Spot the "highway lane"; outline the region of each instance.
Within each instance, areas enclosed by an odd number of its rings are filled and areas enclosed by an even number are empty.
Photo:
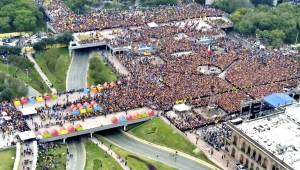
[[[164,150],[161,150],[155,147],[153,147],[135,140],[130,138],[127,136],[121,133],[112,133],[114,134],[105,135],[103,136],[113,142],[114,144],[118,145],[122,148],[138,155],[145,156],[152,159],[163,163],[176,168],[178,169],[187,170],[209,170],[209,168],[195,161],[189,159],[185,157],[178,155],[177,155],[175,160],[175,153],[168,152]]]
[[[86,87],[87,81],[87,75],[89,62],[90,52],[89,50],[77,50],[79,51],[74,51],[72,60],[67,74],[66,90],[77,89],[83,88]],[[69,150],[70,154],[74,155],[73,156],[72,158],[69,158],[67,168],[69,170],[84,170],[85,163],[86,159],[85,147],[83,142],[79,139],[80,140],[73,140],[67,143]]]
[[[66,86],[66,89],[69,90],[74,89],[78,89],[86,87],[87,81],[87,74],[88,70],[89,62],[90,51],[86,50],[76,50],[78,51],[74,51],[73,56],[70,67],[68,71]]]
[[[70,158],[69,159],[67,169],[72,170],[84,170],[86,157],[85,148],[85,147],[82,141],[79,138],[79,141],[75,140],[73,140],[67,143],[69,151],[69,155],[70,154],[74,155]]]

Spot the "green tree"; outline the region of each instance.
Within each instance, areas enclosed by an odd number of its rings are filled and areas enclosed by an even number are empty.
[[[205,5],[206,1],[207,0],[195,0],[195,2],[201,4],[201,5]]]
[[[240,8],[248,8],[252,7],[252,4],[247,0],[217,0],[213,2],[212,6],[216,8],[220,9],[226,12],[231,13]]]
[[[11,26],[9,22],[10,22],[10,21],[9,17],[0,17],[0,32],[6,32],[10,30],[11,28]]]
[[[13,24],[14,28],[18,31],[30,31],[37,23],[37,19],[33,16],[27,13],[25,13],[21,15],[17,15],[13,22]]]
[[[0,100],[3,101],[8,101],[12,100],[14,96],[12,90],[9,88],[5,88],[2,92],[1,90],[0,96]]]
[[[273,6],[273,0],[251,0],[252,4],[256,6],[259,5],[268,5]]]
[[[0,32],[4,32],[23,31],[33,31],[37,29],[37,25],[41,22],[43,22],[43,14],[35,5],[33,1],[23,0],[1,0],[0,3]]]

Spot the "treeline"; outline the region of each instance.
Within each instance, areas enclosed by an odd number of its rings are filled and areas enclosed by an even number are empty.
[[[282,4],[275,8],[267,6],[259,6],[255,8],[242,8],[237,10],[232,14],[230,18],[235,23],[234,29],[238,32],[247,35],[255,35],[263,41],[273,47],[277,47],[284,43],[292,44],[295,43],[300,32],[300,5]]]
[[[47,46],[49,45],[60,44],[64,44],[68,45],[71,40],[72,42],[73,38],[73,37],[71,33],[65,33],[61,34],[55,37],[51,38],[46,38],[41,40],[41,41],[34,44],[33,45],[34,50],[39,51],[46,49]]]
[[[238,9],[243,8],[247,8],[262,5],[266,5],[273,6],[273,0],[215,0],[212,5],[215,9],[216,8],[220,9],[228,13],[231,13]],[[201,1],[202,0],[196,0],[196,2],[203,4]],[[282,0],[281,3],[285,1],[283,0]]]
[[[19,31],[31,31],[36,30],[40,24],[44,22],[43,19],[43,13],[37,7],[32,0],[0,0],[0,33]]]
[[[141,0],[142,5],[145,6],[152,6],[167,5],[175,5],[177,4],[177,0]]]
[[[21,51],[21,48],[17,47],[4,46],[0,46],[0,55],[5,55],[3,56],[8,55],[20,55]]]
[[[78,14],[78,13],[80,14],[84,14],[88,12],[88,6],[91,5],[92,5],[92,1],[82,0],[63,0],[66,5],[73,11]]]

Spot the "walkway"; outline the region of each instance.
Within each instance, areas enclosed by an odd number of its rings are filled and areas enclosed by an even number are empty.
[[[76,50],[78,51],[74,51],[67,75],[66,89],[69,90],[76,89],[85,88],[87,84],[87,75],[88,71],[89,59],[90,52],[85,50]]]
[[[118,155],[107,147],[106,145],[102,144],[94,137],[93,138],[92,136],[91,141],[94,143],[100,148],[109,154],[110,154],[110,155],[114,160],[115,158],[115,161],[119,163],[119,164],[123,169],[124,170],[130,170],[130,169],[126,164],[125,166],[125,161],[118,158]]]
[[[32,142],[27,142],[22,144],[21,147],[21,155],[19,167],[18,169],[21,170],[27,169],[34,170],[36,169],[38,153],[37,141],[30,141]]]
[[[68,142],[67,145],[69,152],[67,165],[66,169],[69,170],[84,170],[86,158],[86,154],[85,147],[80,138],[79,141],[75,140]],[[71,155],[73,156],[70,156]]]
[[[46,84],[48,86],[52,93],[57,93],[57,91],[53,86],[53,85],[49,80],[42,70],[41,69],[40,67],[32,56],[32,53],[26,53],[27,57],[34,65],[34,67],[42,79]]]
[[[140,142],[130,138],[127,136],[121,133],[116,133],[112,134],[103,136],[114,144],[122,148],[138,155],[141,155],[153,160],[155,160],[168,165],[174,167],[178,169],[189,170],[208,170],[209,168],[196,162],[196,161],[188,159],[185,157],[179,155],[175,156],[175,153],[170,152],[163,150],[157,148]]]
[[[103,56],[107,58],[110,64],[114,65],[113,66],[120,75],[128,76],[130,74],[126,67],[124,67],[118,59],[113,55],[112,55],[108,52],[103,52]]]
[[[223,151],[222,150],[220,151],[215,150],[214,148],[210,146],[204,141],[200,138],[194,133],[190,132],[185,132],[186,135],[187,133],[187,138],[193,143],[202,151],[206,154],[209,159],[210,159],[214,162],[218,162],[218,164],[220,164],[224,170],[233,170],[235,166],[235,162]],[[213,154],[210,154],[213,149]],[[225,156],[223,159],[222,156]]]

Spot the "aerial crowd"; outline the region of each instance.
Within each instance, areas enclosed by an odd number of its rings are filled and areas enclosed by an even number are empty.
[[[295,87],[299,76],[299,63],[293,58],[293,54],[288,52],[283,53],[280,49],[276,51],[267,49],[260,50],[256,48],[247,47],[238,41],[226,36],[220,25],[215,23],[210,27],[201,27],[201,22],[188,21],[181,23],[162,24],[158,27],[150,28],[145,25],[150,22],[165,23],[182,20],[225,15],[222,11],[197,5],[185,5],[174,7],[162,7],[147,11],[124,11],[119,13],[105,12],[94,13],[86,15],[77,15],[64,5],[63,0],[54,0],[46,7],[48,15],[52,18],[51,24],[53,28],[59,32],[67,31],[80,32],[92,30],[100,30],[106,28],[124,27],[125,31],[114,39],[106,41],[114,47],[125,46],[129,45],[133,47],[131,51],[124,51],[120,54],[115,54],[116,58],[130,71],[130,76],[120,76],[115,85],[95,95],[89,95],[82,97],[75,101],[68,101],[64,104],[42,107],[37,110],[42,120],[51,119],[54,124],[62,125],[67,121],[83,120],[88,117],[103,115],[147,106],[153,109],[166,111],[171,110],[176,101],[183,100],[193,107],[207,106],[212,99],[218,107],[229,114],[239,112],[240,106],[243,101],[258,99],[273,92],[281,92],[284,88]],[[0,114],[6,113],[11,119],[4,122],[0,129],[8,133],[14,130],[25,131],[28,127],[20,112],[7,102],[2,102],[0,106]],[[171,120],[179,129],[184,130],[191,129],[213,123],[214,120],[204,118],[200,115],[186,115],[179,119]],[[71,115],[70,106],[94,101],[101,106],[101,110],[83,115]],[[214,75],[205,75],[198,72],[197,68],[204,65],[213,66],[222,70],[222,74]],[[139,49],[140,45],[151,48],[151,56],[145,56]],[[49,126],[53,123],[42,124],[34,123],[36,129]],[[208,43],[201,43],[202,37],[209,37],[212,41]],[[135,29],[127,28],[131,26],[141,26]],[[95,41],[94,37],[89,41]]]

